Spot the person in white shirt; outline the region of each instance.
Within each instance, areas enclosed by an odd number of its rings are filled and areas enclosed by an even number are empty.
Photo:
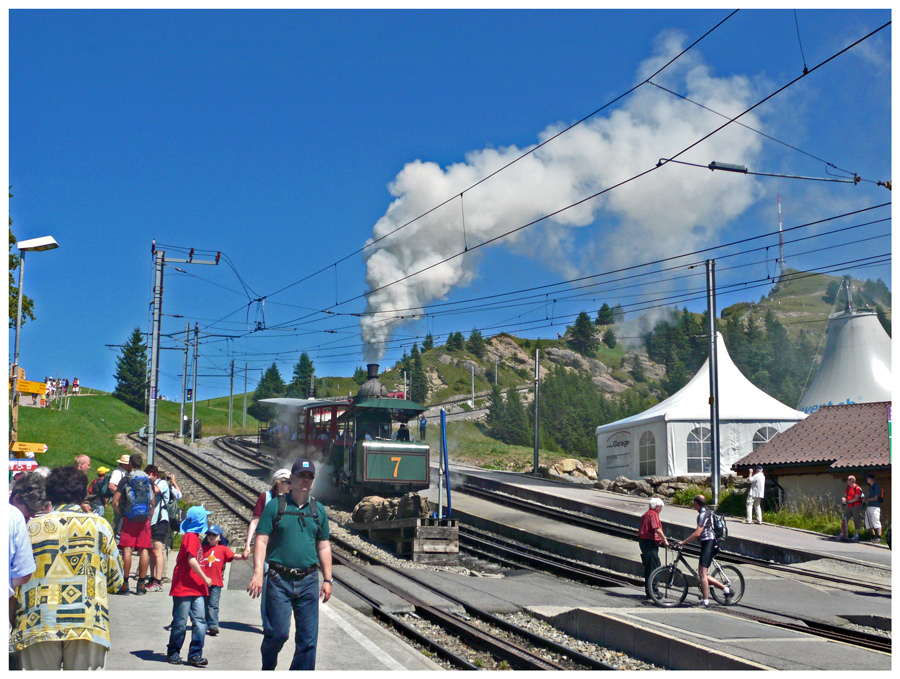
[[[747,497],[746,506],[746,523],[752,523],[752,515],[755,510],[757,522],[762,526],[762,502],[764,494],[765,484],[765,477],[761,466],[756,466],[750,478],[750,484]]]

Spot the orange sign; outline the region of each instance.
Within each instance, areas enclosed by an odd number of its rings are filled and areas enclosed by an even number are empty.
[[[20,393],[46,394],[46,384],[43,382],[28,381],[20,378],[18,382],[18,389]],[[13,387],[13,384],[11,380],[9,385],[10,391]]]
[[[10,452],[23,453],[43,453],[47,452],[48,448],[47,444],[35,443],[31,443],[18,441],[10,445]]]

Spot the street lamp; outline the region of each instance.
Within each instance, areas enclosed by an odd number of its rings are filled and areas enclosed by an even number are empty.
[[[20,252],[15,333],[13,369],[13,413],[12,442],[17,441],[17,421],[19,398],[18,390],[19,372],[18,366],[19,362],[19,344],[22,310],[22,300],[23,278],[25,254],[28,251],[41,251],[54,249],[60,247],[52,236],[46,236],[18,242],[17,247]]]

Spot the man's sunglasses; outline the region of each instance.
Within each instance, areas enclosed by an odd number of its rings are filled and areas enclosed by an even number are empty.
[[[305,472],[297,474],[298,477],[302,479],[314,479],[315,475],[311,473]]]

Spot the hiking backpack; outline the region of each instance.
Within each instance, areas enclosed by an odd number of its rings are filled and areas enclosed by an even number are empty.
[[[111,499],[113,495],[109,488],[110,480],[113,472],[108,472],[103,478],[96,491],[97,496],[104,499]]]
[[[152,494],[150,478],[146,473],[140,470],[134,470],[125,478],[124,503],[123,515],[131,521],[145,521],[150,518],[152,511]]]

